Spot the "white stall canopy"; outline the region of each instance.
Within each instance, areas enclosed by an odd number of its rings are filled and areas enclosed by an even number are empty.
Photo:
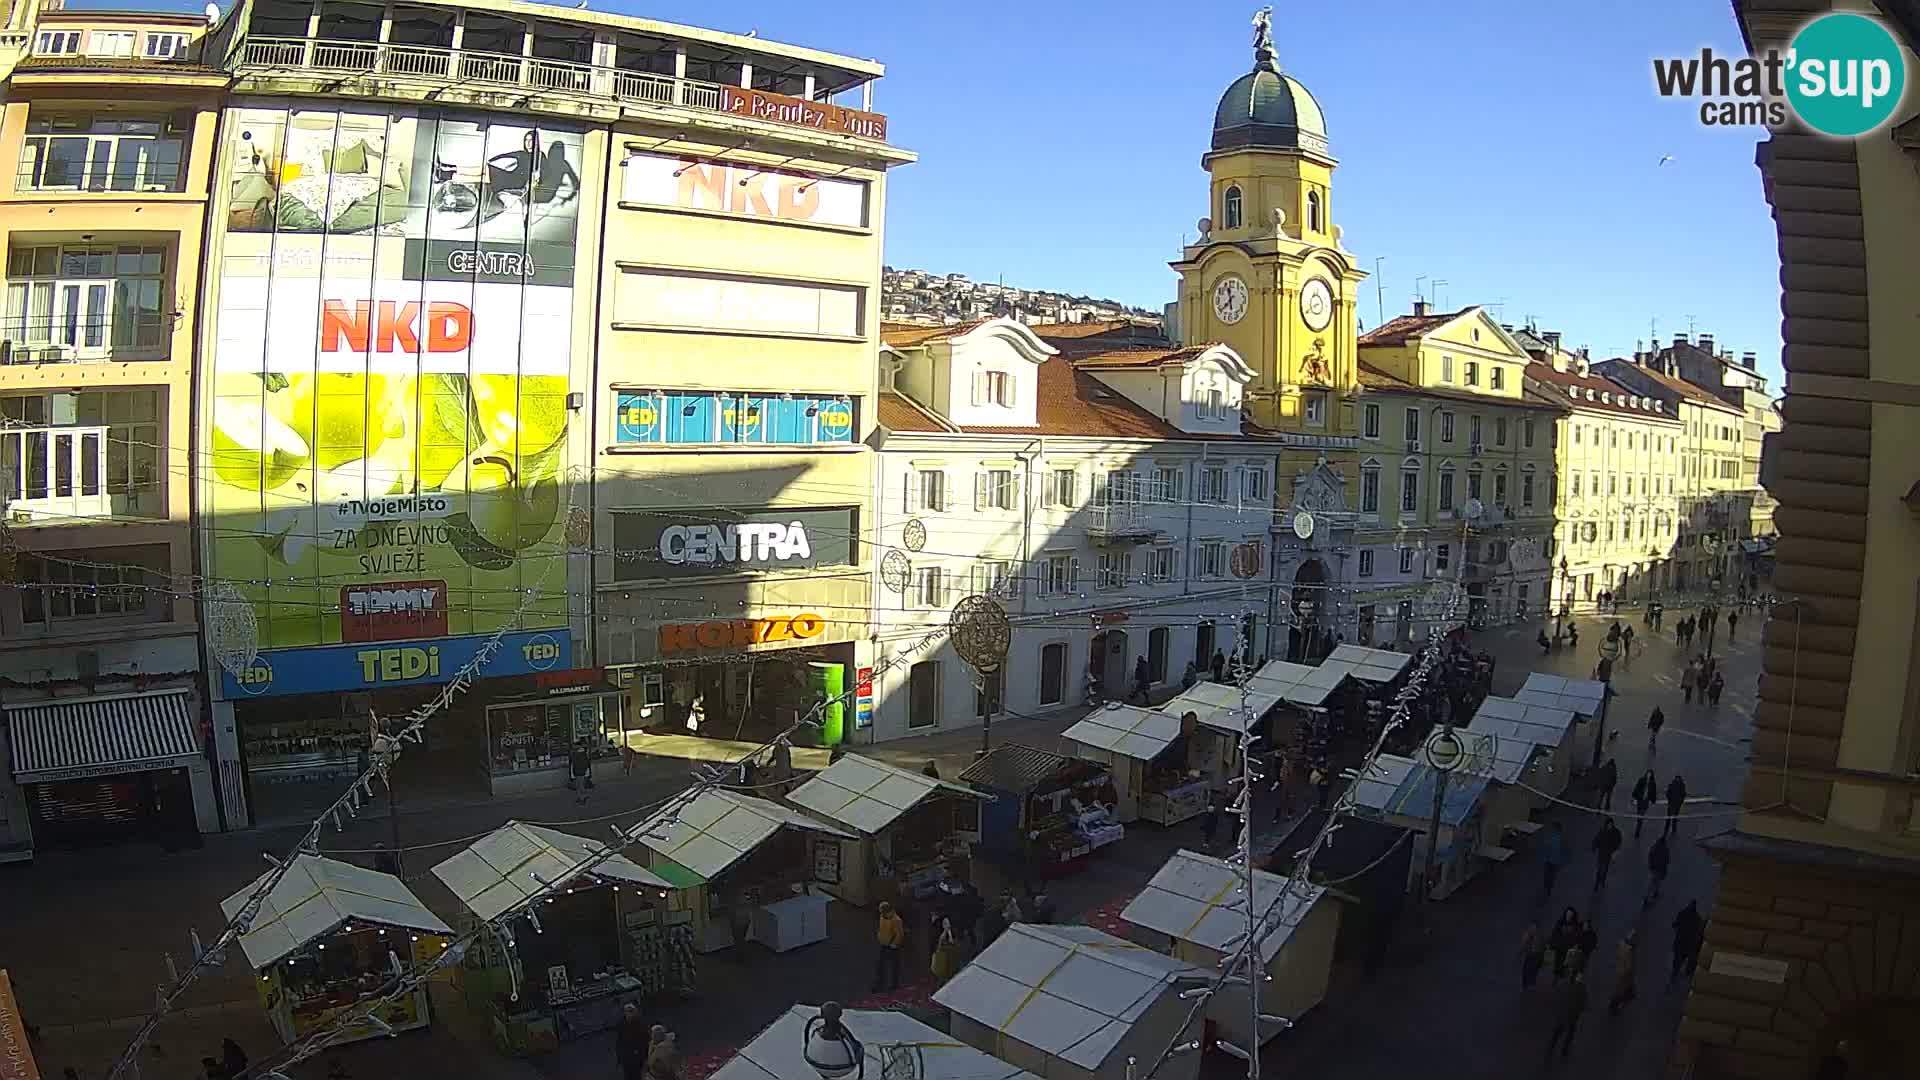
[[[1112,702],[1061,732],[1063,739],[1139,761],[1150,761],[1168,748],[1181,735],[1181,722],[1176,715]]]
[[[1532,672],[1515,696],[1516,700],[1570,711],[1583,718],[1592,718],[1598,715],[1606,694],[1606,685],[1596,680],[1570,679],[1558,676]]]
[[[1178,979],[1204,981],[1210,972],[1084,925],[1013,925],[932,996],[934,1001],[952,1012],[1052,1057],[1089,1071],[1098,1070],[1133,1027]]]
[[[1344,665],[1352,677],[1366,682],[1378,684],[1390,683],[1405,673],[1414,660],[1411,654],[1372,648],[1351,644],[1344,644],[1335,648],[1328,656],[1322,666]]]
[[[1565,708],[1519,699],[1488,697],[1482,703],[1467,727],[1469,731],[1497,736],[1502,740],[1518,740],[1556,750],[1567,741],[1576,723],[1575,712]]]
[[[1040,1080],[1032,1074],[1016,1068],[897,1011],[847,1009],[842,1014],[841,1023],[862,1045],[866,1076],[873,1078],[911,1077],[915,1080]],[[819,1074],[805,1060],[803,1045],[807,1023],[820,1012],[815,1006],[797,1005],[778,1018],[712,1075],[710,1080],[811,1080]]]
[[[640,834],[639,841],[656,853],[710,882],[784,828],[794,828],[849,839],[858,839],[854,834],[801,812],[770,801],[722,789],[708,789],[675,813],[671,806],[652,817]]]
[[[543,883],[565,885],[575,877],[575,869],[607,850],[607,844],[537,825],[512,821],[432,868],[432,872],[479,919],[490,920],[543,890]],[[617,853],[597,863],[587,876],[599,883],[626,884],[663,889],[675,888],[668,881]]]
[[[1219,859],[1182,849],[1174,854],[1120,914],[1125,922],[1226,954],[1234,950],[1246,934],[1248,898],[1240,892],[1241,874]],[[1263,924],[1274,929],[1260,944],[1261,963],[1271,962],[1325,892],[1321,886],[1303,886],[1299,893],[1290,892],[1287,878],[1257,870],[1250,904]]]
[[[1250,724],[1256,724],[1282,700],[1282,694],[1270,687],[1249,680],[1243,692],[1242,686],[1229,683],[1199,682],[1161,706],[1161,712],[1180,719],[1190,712],[1195,714],[1198,723],[1218,731],[1237,736],[1243,733]]]
[[[1467,753],[1459,770],[1485,776],[1497,783],[1510,785],[1520,782],[1538,760],[1549,756],[1550,749],[1525,740],[1462,728],[1459,732]]]
[[[944,781],[857,755],[847,755],[795,789],[787,797],[790,801],[816,814],[869,835],[878,834],[923,800],[942,792],[985,800],[991,797],[967,786]]]
[[[254,970],[263,970],[353,921],[386,928],[450,935],[453,930],[421,902],[398,877],[327,858],[301,854],[270,891],[248,930],[238,941]],[[246,905],[251,894],[270,875],[272,870],[221,903],[226,918],[233,919]]]
[[[1285,661],[1269,660],[1251,675],[1250,683],[1265,693],[1276,694],[1286,703],[1309,707],[1321,707],[1346,678],[1348,669],[1344,665],[1337,667],[1311,667]]]

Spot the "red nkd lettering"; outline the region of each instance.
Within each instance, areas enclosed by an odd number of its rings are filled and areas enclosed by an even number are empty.
[[[370,344],[373,352],[421,353],[421,304],[417,302],[379,301],[377,309],[371,301],[354,301],[350,310],[344,301],[324,300],[319,330],[321,352],[368,352]],[[434,301],[425,305],[425,352],[432,353],[460,352],[470,347],[472,336],[472,311],[464,305],[450,301]]]

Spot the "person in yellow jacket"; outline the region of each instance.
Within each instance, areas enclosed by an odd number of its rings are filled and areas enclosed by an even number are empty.
[[[905,924],[890,902],[882,901],[877,908],[879,916],[876,931],[877,953],[873,989],[876,993],[890,991],[897,988],[900,980],[901,956],[906,934]]]

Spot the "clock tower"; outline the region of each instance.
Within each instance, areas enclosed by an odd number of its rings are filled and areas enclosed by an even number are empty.
[[[1247,395],[1247,414],[1260,425],[1290,432],[1336,436],[1354,435],[1353,397],[1357,389],[1357,291],[1366,274],[1341,243],[1341,231],[1332,218],[1331,177],[1336,161],[1329,155],[1324,119],[1317,102],[1300,82],[1281,71],[1274,52],[1268,12],[1255,15],[1253,68],[1229,85],[1216,110],[1210,150],[1201,161],[1210,178],[1210,196],[1199,239],[1171,266],[1180,273],[1180,328],[1186,343],[1225,342],[1256,370]]]

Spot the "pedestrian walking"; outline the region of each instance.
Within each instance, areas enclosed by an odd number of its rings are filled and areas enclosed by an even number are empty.
[[[1648,737],[1648,748],[1650,757],[1657,749],[1657,740],[1665,719],[1663,710],[1657,704],[1653,709],[1647,721]],[[1687,685],[1683,682],[1683,687]]]
[[[1666,788],[1667,814],[1663,835],[1675,833],[1678,827],[1678,815],[1687,798],[1688,790],[1683,776],[1676,773]]]
[[[1717,707],[1725,687],[1725,681],[1723,673],[1716,671],[1708,688],[1708,699],[1711,707]]]
[[[623,1080],[644,1080],[646,1060],[651,1038],[651,1026],[644,1021],[637,1004],[629,1002],[622,1007],[622,1015],[616,1034],[616,1062]]]
[[[1543,869],[1544,876],[1542,900],[1550,898],[1558,876],[1566,861],[1567,857],[1563,826],[1558,821],[1550,823],[1542,841]]]
[[[1647,769],[1636,782],[1631,794],[1635,812],[1635,838],[1640,838],[1647,817],[1651,808],[1660,796],[1660,790],[1653,770]]]
[[[1553,956],[1554,966],[1554,977],[1557,982],[1566,975],[1569,953],[1577,946],[1580,927],[1579,916],[1573,907],[1567,907],[1556,922],[1548,938],[1548,946]]]
[[[1134,670],[1134,690],[1133,697],[1140,705],[1146,705],[1149,700],[1149,689],[1151,682],[1148,660],[1144,654],[1137,658]]]
[[[1210,851],[1213,845],[1219,822],[1219,810],[1210,797],[1207,805],[1199,816],[1199,825],[1204,848]]]
[[[681,1064],[676,1043],[676,1036],[663,1025],[656,1024],[652,1029],[650,1045],[646,1061],[646,1080],[681,1080]]]
[[[1609,1016],[1617,1016],[1623,1007],[1636,997],[1636,932],[1630,929],[1616,946],[1615,955],[1615,981],[1608,1008]]]
[[[877,993],[892,991],[898,987],[900,979],[901,955],[905,940],[905,925],[890,902],[882,901],[878,906],[879,917],[876,932],[877,952],[872,990]]]
[[[1224,682],[1224,676],[1226,660],[1224,652],[1216,650],[1211,661],[1211,674],[1214,682]]]
[[[1592,919],[1580,919],[1574,948],[1569,954],[1569,968],[1583,975],[1587,973],[1588,967],[1597,950],[1598,941],[1596,925]]]
[[[1728,634],[1728,640],[1732,641],[1737,631],[1738,615],[1737,610],[1730,610],[1727,612]]]
[[[1683,652],[1689,647],[1694,630],[1695,624],[1693,616],[1687,616],[1676,626],[1676,636]]]
[[[1649,886],[1642,908],[1650,908],[1658,899],[1670,867],[1670,848],[1665,834],[1657,838],[1648,853]]]
[[[1680,977],[1683,971],[1690,977],[1694,974],[1704,934],[1704,921],[1699,913],[1696,901],[1690,900],[1673,919],[1672,965],[1669,982]]]
[[[1694,693],[1699,676],[1699,669],[1695,661],[1689,661],[1681,676],[1681,686],[1686,704],[1692,704]]]
[[[1182,676],[1182,691],[1190,690],[1199,681],[1200,675],[1195,662],[1189,661]]]
[[[1616,760],[1609,756],[1597,772],[1595,784],[1596,790],[1596,806],[1600,808],[1610,810],[1612,797],[1618,780],[1618,770]]]
[[[1604,889],[1612,860],[1622,844],[1622,835],[1612,819],[1608,817],[1596,834],[1592,843],[1596,856],[1596,867],[1593,888],[1596,892]]]
[[[1541,933],[1537,921],[1529,923],[1522,935],[1520,952],[1521,966],[1521,985],[1524,990],[1529,990],[1535,985],[1540,971],[1544,964],[1547,944]]]
[[[1547,1048],[1547,1059],[1551,1061],[1557,1048],[1562,1061],[1569,1057],[1573,1041],[1580,1019],[1588,1004],[1588,994],[1584,979],[1576,971],[1562,991],[1555,1012],[1555,1021]]]

